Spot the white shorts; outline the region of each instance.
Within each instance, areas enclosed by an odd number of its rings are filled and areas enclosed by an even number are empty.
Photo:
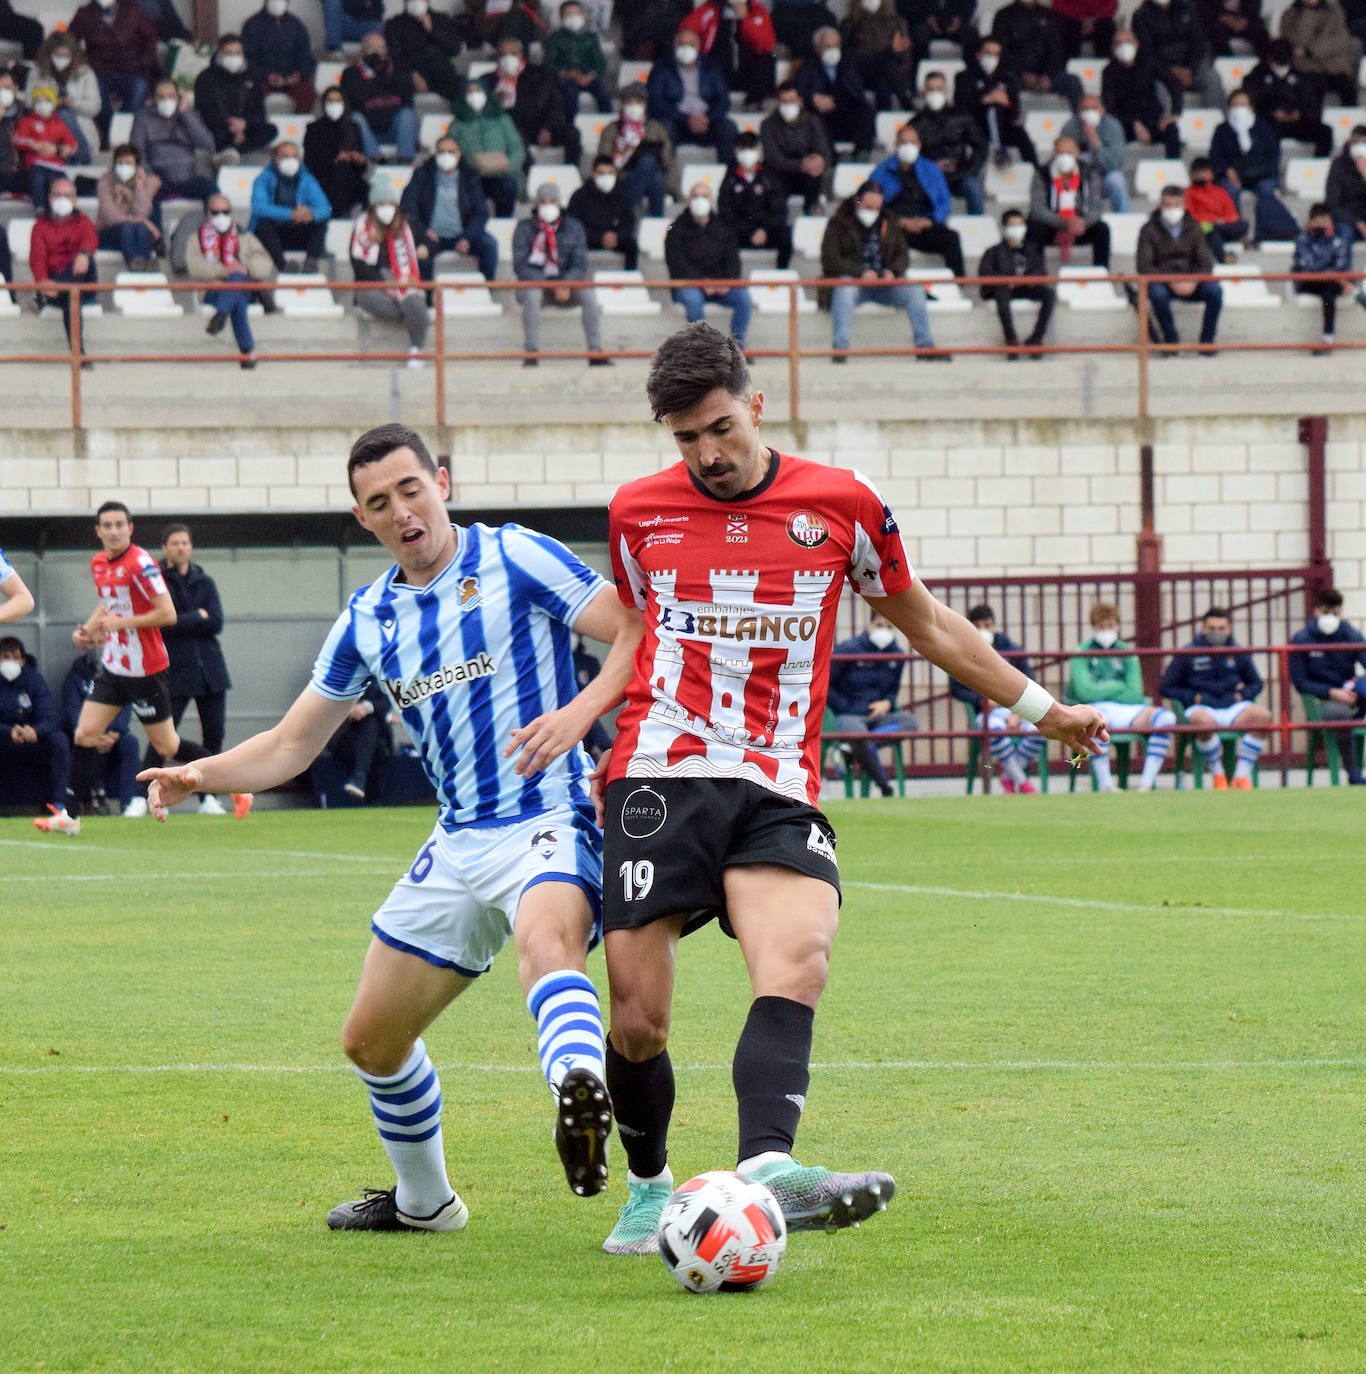
[[[1186,708],[1186,716],[1189,723],[1193,711],[1208,713],[1213,719],[1216,726],[1225,729],[1232,727],[1240,715],[1254,703],[1250,701],[1237,701],[1226,707],[1217,707],[1201,704]]]
[[[580,887],[588,898],[593,918],[589,949],[601,938],[602,835],[590,813],[564,805],[532,817],[497,826],[463,827],[449,833],[438,825],[372,920],[372,932],[387,945],[473,978],[485,972],[514,930],[519,899],[530,888],[544,882],[562,882]]]
[[[1148,705],[1140,704],[1132,705],[1106,701],[1089,703],[1103,714],[1107,726],[1111,732],[1122,732],[1128,730],[1141,713],[1149,709]]]

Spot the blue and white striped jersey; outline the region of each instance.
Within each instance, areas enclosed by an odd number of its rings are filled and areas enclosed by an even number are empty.
[[[4,551],[0,548],[0,585],[8,579],[14,571],[13,567],[6,558]]]
[[[467,528],[456,526],[457,552],[450,565],[426,588],[397,581],[398,567],[355,593],[333,627],[314,666],[310,687],[330,700],[355,700],[372,675],[401,715],[440,801],[442,827],[503,822],[565,804],[587,805],[591,761],[580,745],[533,778],[520,778],[503,754],[512,731],[576,696],[571,627],[582,610],[605,586],[604,580],[559,542],[513,523],[495,528],[477,523]]]

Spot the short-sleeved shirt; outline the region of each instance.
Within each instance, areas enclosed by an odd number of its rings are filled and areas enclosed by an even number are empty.
[[[515,524],[493,527],[478,524],[455,528],[458,549],[451,563],[425,588],[400,580],[398,566],[352,596],[331,630],[315,664],[310,685],[320,696],[339,701],[358,699],[373,676],[419,746],[422,764],[439,797],[442,826],[501,824],[566,804],[587,807],[591,760],[579,746],[533,777],[519,777],[503,754],[513,730],[567,703],[577,694],[570,627],[606,583],[561,543]]]
[[[856,471],[829,467],[774,452],[765,481],[739,499],[717,499],[681,464],[623,486],[610,505],[610,552],[622,602],[645,611],[646,631],[618,727],[608,776],[743,778],[802,803],[816,803],[820,789],[819,743],[839,601],[846,577],[863,596],[888,597],[908,589],[915,579],[893,515],[872,483]]]
[[[91,572],[101,604],[114,615],[127,618],[153,610],[155,597],[169,594],[162,572],[156,560],[137,545],[131,544],[122,554],[111,561],[102,550],[91,558]],[[100,662],[108,672],[119,677],[150,677],[165,670],[170,662],[160,630],[153,626],[111,633],[104,645]]]
[[[0,584],[2,584],[14,573],[14,569],[12,565],[7,559],[2,549],[0,549]]]

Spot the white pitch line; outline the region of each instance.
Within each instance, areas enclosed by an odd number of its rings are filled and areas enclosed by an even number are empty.
[[[886,884],[854,880],[842,883],[843,887],[863,890],[952,897],[982,901],[1018,902],[1122,913],[1149,913],[1284,918],[1305,921],[1361,922],[1366,919],[1366,914],[1310,913],[1281,909],[1262,909],[1195,904],[1129,903],[1031,893],[977,890],[928,885]]]
[[[166,881],[165,875],[112,872],[108,873],[57,873],[42,875],[7,875],[4,880],[5,884],[20,882],[38,883],[99,882],[117,881],[126,884],[136,884],[139,880],[160,885]],[[181,870],[176,874],[179,879],[241,880],[246,879],[273,879],[335,877],[331,870],[310,870],[294,869],[274,871],[240,870],[225,872],[206,872]]]

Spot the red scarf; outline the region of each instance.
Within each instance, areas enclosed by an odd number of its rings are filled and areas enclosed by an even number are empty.
[[[227,233],[220,235],[213,225],[211,219],[206,219],[199,229],[200,246],[206,257],[210,258],[217,257],[225,268],[230,271],[240,266],[238,229],[235,222]]]
[[[542,266],[547,276],[558,276],[558,255],[556,233],[559,221],[550,224],[540,221],[538,216],[538,228],[528,260],[533,265]]]
[[[387,249],[387,260],[394,282],[398,284],[385,293],[395,299],[401,299],[411,291],[402,284],[417,280],[419,273],[415,242],[407,222],[391,224],[387,233],[377,230],[368,213],[363,213],[357,221],[352,235],[351,254],[373,267],[379,264],[381,245]]]
[[[1052,208],[1065,219],[1071,220],[1077,217],[1080,211],[1081,193],[1081,177],[1079,172],[1074,172],[1067,175],[1054,174],[1052,178],[1050,203]]]
[[[512,108],[516,104],[518,80],[526,65],[524,61],[515,75],[509,75],[503,72],[500,64],[495,90],[497,97],[504,109]]]
[[[618,131],[614,144],[614,160],[619,168],[628,160],[634,151],[644,141],[644,121],[628,121],[624,115],[620,118]]]

